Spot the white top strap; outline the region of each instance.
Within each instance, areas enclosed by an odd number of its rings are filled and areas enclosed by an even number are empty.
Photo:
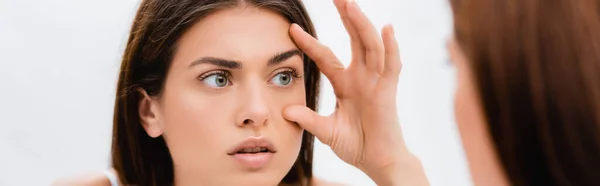
[[[103,172],[109,180],[111,184],[111,186],[119,186],[117,177],[112,171],[108,170],[104,170]]]

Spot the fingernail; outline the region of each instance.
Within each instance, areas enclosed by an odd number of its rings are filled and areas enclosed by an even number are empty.
[[[296,23],[293,23],[293,26],[298,28],[304,31],[304,30],[301,26]]]

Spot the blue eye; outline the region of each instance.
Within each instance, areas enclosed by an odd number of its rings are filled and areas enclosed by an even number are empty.
[[[228,85],[229,84],[229,80],[227,76],[224,74],[219,73],[215,73],[215,74],[210,75],[202,79],[202,82],[212,87],[218,88],[222,88]]]
[[[291,73],[289,72],[283,72],[274,76],[271,80],[272,83],[278,86],[284,87],[289,85],[293,81],[293,77]]]

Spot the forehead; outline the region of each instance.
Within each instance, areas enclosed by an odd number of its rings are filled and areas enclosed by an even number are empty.
[[[290,23],[284,18],[278,14],[269,10],[252,7],[242,6],[218,11],[209,15],[198,22],[180,38],[177,52],[175,62],[184,65],[198,58],[207,56],[224,58],[244,62],[243,63],[257,61],[264,62],[278,53],[297,48],[289,35],[289,29]]]

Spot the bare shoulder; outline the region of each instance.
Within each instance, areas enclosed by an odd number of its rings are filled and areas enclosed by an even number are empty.
[[[111,186],[110,182],[103,172],[88,172],[90,173],[85,173],[68,177],[61,178],[56,180],[52,183],[52,186],[84,186],[82,185],[89,186]]]
[[[328,181],[320,178],[314,177],[313,177],[311,181],[311,185],[314,186],[347,186],[347,185],[340,183]]]

